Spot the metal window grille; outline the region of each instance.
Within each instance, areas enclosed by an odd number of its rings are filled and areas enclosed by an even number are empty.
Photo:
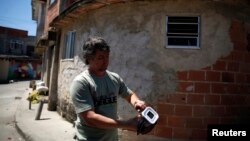
[[[167,16],[166,19],[166,39],[167,45],[166,43],[166,48],[200,48],[200,17],[193,17],[173,16]]]

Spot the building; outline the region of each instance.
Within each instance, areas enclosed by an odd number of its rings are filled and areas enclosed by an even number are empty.
[[[81,48],[85,40],[90,36],[102,36],[111,45],[110,64],[109,70],[117,72],[123,77],[125,82],[143,99],[151,104],[161,116],[157,125],[149,135],[141,136],[125,131],[120,131],[120,140],[164,140],[168,139],[175,140],[207,140],[207,126],[211,124],[242,124],[249,123],[250,111],[249,113],[250,85],[250,14],[250,3],[246,0],[235,1],[231,0],[226,1],[222,0],[192,0],[188,1],[180,0],[176,1],[170,0],[77,0],[48,0],[46,6],[44,40],[48,43],[45,50],[47,68],[44,77],[50,90],[50,98],[49,109],[58,111],[62,116],[71,121],[75,119],[74,109],[69,94],[69,85],[76,75],[87,68],[81,58]],[[129,107],[123,100],[119,98],[120,105],[118,114],[122,118],[130,117],[136,114],[135,110]]]
[[[2,68],[0,71],[0,81],[3,82],[8,82],[8,80],[25,79],[39,79],[40,77],[41,70],[40,69],[41,62],[39,62],[39,55],[38,57],[34,50],[35,44],[35,37],[33,36],[28,36],[28,32],[24,30],[10,28],[6,27],[1,27],[0,25],[0,63]]]

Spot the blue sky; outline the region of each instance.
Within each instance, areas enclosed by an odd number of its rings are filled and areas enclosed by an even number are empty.
[[[31,0],[0,0],[0,26],[13,28],[20,29],[28,31],[28,35],[36,36],[36,27],[37,26],[36,21],[34,21],[33,22],[32,17]]]

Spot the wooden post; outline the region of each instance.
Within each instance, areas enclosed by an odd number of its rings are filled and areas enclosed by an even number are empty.
[[[31,106],[32,102],[30,98],[29,103],[29,110],[31,110]]]
[[[60,47],[60,39],[59,37],[60,33],[58,33],[58,35],[57,40],[55,45],[50,47],[51,48],[52,48],[53,53],[52,57],[51,73],[49,89],[49,97],[48,110],[51,111],[56,111],[57,107],[57,101],[58,97],[57,92],[58,88],[57,83],[58,85],[58,74],[59,70],[58,70],[60,62],[59,63]]]
[[[43,106],[44,102],[42,99],[39,103],[39,105],[35,119],[36,120],[40,120],[40,118]]]
[[[36,115],[35,120],[40,120],[41,112],[42,114],[43,105],[44,103],[48,103],[48,97],[46,97],[42,98],[39,102],[39,105],[37,110],[37,114]]]

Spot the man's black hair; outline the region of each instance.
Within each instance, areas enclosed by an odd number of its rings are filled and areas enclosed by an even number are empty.
[[[88,60],[95,55],[96,51],[97,50],[106,51],[110,52],[110,48],[104,39],[100,37],[92,37],[88,38],[88,39],[83,46],[83,57],[86,65],[87,64],[88,66],[89,62]]]

